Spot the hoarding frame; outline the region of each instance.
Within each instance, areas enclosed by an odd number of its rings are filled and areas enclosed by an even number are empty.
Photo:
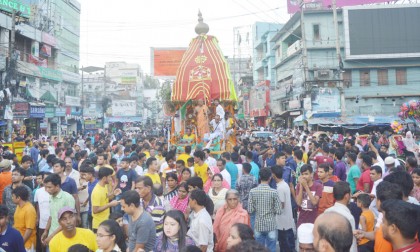
[[[420,8],[420,4],[406,4],[402,5],[383,5],[377,6],[379,5],[369,6],[359,6],[343,7],[343,19],[345,42],[345,55],[346,59],[350,60],[367,59],[382,59],[405,58],[409,58],[420,57],[420,53],[401,53],[379,54],[371,54],[355,55],[351,55],[350,46],[351,48],[350,41],[349,16],[349,11],[356,10],[376,9],[397,8],[411,8],[413,7]]]
[[[184,51],[184,53],[186,52],[188,48],[186,47],[151,47],[150,53],[151,61],[150,61],[151,66],[150,71],[151,69],[151,76],[158,78],[165,79],[173,79],[176,77],[176,73],[175,71],[174,75],[159,75],[155,76],[155,51],[159,51],[157,50],[164,51]],[[181,63],[182,58],[181,58],[179,63]]]

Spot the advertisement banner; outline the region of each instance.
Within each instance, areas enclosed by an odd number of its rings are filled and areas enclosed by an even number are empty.
[[[186,50],[186,48],[155,48],[151,47],[151,66],[152,76],[167,77],[175,77],[179,66]]]
[[[311,103],[313,115],[317,114],[334,113],[339,113],[341,112],[341,108],[340,95],[339,90],[336,88],[313,88],[311,94],[311,98],[312,102]]]
[[[85,129],[87,130],[92,129],[96,129],[96,120],[86,120],[84,121]]]
[[[112,116],[135,116],[136,114],[136,101],[134,100],[115,100],[117,101],[112,101]]]
[[[304,5],[309,8],[313,8],[313,6],[319,7],[323,9],[330,9],[332,5],[333,0],[287,0],[288,13],[293,14],[300,11],[300,3],[303,1]],[[368,4],[379,3],[389,2],[389,0],[336,0],[337,9],[338,8],[339,8],[347,6],[351,6]]]
[[[13,106],[13,118],[26,118],[28,117],[29,109],[29,103],[25,102],[20,102],[18,103],[14,103]]]
[[[42,106],[30,104],[30,112],[29,117],[34,118],[44,118],[45,116],[45,106]]]
[[[73,106],[77,107],[81,106],[81,101],[80,97],[67,96],[66,94],[65,99],[65,105],[68,106]]]
[[[48,105],[50,106],[45,107],[45,118],[51,118],[55,117],[55,107],[52,105]]]
[[[64,107],[57,107],[55,110],[55,116],[60,117],[62,117],[66,115],[66,108]]]

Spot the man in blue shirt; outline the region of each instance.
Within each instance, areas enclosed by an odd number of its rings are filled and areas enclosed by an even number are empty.
[[[236,189],[236,183],[238,175],[238,169],[236,165],[231,161],[231,154],[228,152],[224,152],[221,157],[226,161],[225,169],[226,167],[226,169],[229,173],[231,177],[231,187],[232,189]]]
[[[92,211],[91,196],[92,192],[98,181],[95,177],[95,171],[93,167],[93,164],[89,165],[90,164],[83,164],[80,168],[80,175],[86,182],[87,180],[88,193],[88,197],[86,201],[85,202],[81,202],[82,206],[84,206],[88,205],[89,209],[88,210],[88,218],[89,228],[92,229]]]
[[[8,208],[4,205],[0,205],[0,249],[1,251],[10,252],[26,252],[26,250],[24,246],[24,241],[19,231],[8,225]]]
[[[246,159],[249,164],[250,162],[251,168],[250,175],[254,176],[257,182],[258,182],[259,176],[259,171],[260,169],[258,165],[254,162],[253,161],[253,153],[249,151],[244,155],[246,155]]]
[[[38,159],[40,151],[38,149],[38,145],[37,141],[35,141],[33,142],[33,146],[30,150],[30,157],[31,157],[33,162],[32,163],[32,167],[34,170],[34,171],[38,172]]]

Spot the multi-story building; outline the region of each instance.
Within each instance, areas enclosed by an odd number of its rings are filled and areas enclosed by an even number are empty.
[[[105,128],[112,127],[121,128],[128,127],[132,124],[140,124],[143,120],[143,113],[144,103],[142,71],[139,65],[123,62],[107,62],[104,68],[98,67],[87,67],[82,70],[88,74],[83,74],[83,115],[88,122],[90,129],[95,125],[100,125],[103,119]]]
[[[15,95],[11,100],[10,105],[12,109],[13,117],[8,116],[4,119],[13,120],[15,133],[25,126],[27,131],[22,133],[38,135],[41,133],[55,135],[62,133],[70,133],[81,129],[81,106],[78,92],[80,80],[78,72],[79,63],[80,11],[80,5],[76,0],[58,1],[28,1],[22,0],[13,5],[9,5],[5,2],[0,3],[0,9],[4,12],[0,13],[0,38],[2,46],[0,50],[0,71],[7,80],[2,87],[13,91]],[[14,15],[16,20],[11,20]],[[13,46],[9,48],[9,42]]]
[[[420,45],[413,42],[419,39],[417,33],[413,34],[414,25],[420,21],[420,5],[376,5],[375,6],[353,7],[337,10],[337,31],[332,10],[305,10],[302,19],[300,13],[295,13],[271,41],[275,43],[275,63],[276,81],[271,94],[271,108],[279,122],[286,126],[292,126],[294,121],[304,120],[311,124],[388,124],[391,119],[396,117],[400,105],[407,100],[419,98],[420,83],[418,77],[420,73]],[[340,54],[337,58],[337,48]]]
[[[283,24],[256,22],[252,27],[253,49],[253,80],[254,84],[250,90],[250,102],[253,104],[258,104],[261,106],[253,106],[250,110],[250,116],[261,126],[265,126],[266,122],[266,118],[270,115],[269,105],[270,101],[265,99],[265,91],[269,92],[271,83],[275,82],[275,73],[273,69],[275,62],[274,47],[276,43],[271,40],[278,32],[282,28]],[[254,101],[251,99],[259,99]]]

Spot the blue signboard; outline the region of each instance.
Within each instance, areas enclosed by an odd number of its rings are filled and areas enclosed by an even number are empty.
[[[32,118],[45,118],[45,106],[40,106],[30,105],[30,110],[29,117]]]

